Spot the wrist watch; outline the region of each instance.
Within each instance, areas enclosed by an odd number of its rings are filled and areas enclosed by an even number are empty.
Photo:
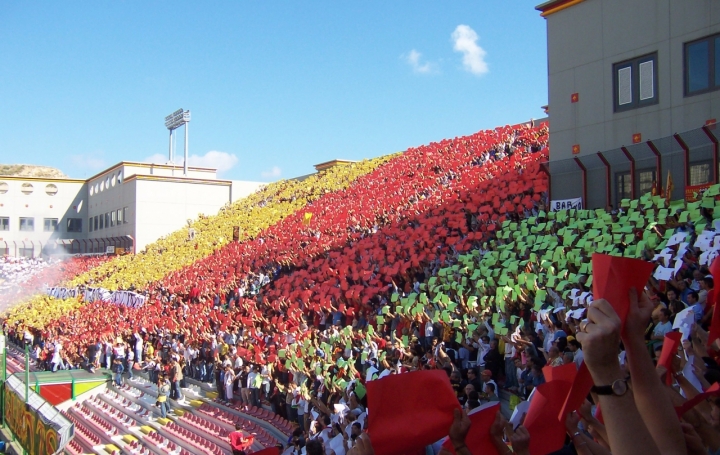
[[[630,378],[629,374],[626,378],[622,379],[618,379],[614,381],[611,385],[599,386],[593,386],[591,391],[599,395],[608,395],[623,396],[627,392],[628,388],[628,381]]]

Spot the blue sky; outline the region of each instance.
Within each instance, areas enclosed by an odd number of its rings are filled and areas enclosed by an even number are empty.
[[[374,157],[500,125],[544,116],[539,106],[547,103],[546,35],[545,22],[533,8],[540,0],[399,1],[255,2],[228,1],[206,2],[1,2],[0,19],[0,163],[26,163],[58,167],[71,177],[87,177],[118,161],[167,160],[168,136],[163,117],[181,107],[193,112],[188,136],[193,163],[220,167],[223,178],[266,182],[311,173],[313,164],[337,158],[356,159]],[[182,154],[182,140],[176,153]]]

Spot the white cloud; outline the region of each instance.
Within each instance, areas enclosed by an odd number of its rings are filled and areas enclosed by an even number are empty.
[[[261,172],[261,176],[264,178],[279,178],[282,172],[281,170],[278,166],[274,166],[273,168],[267,171],[265,171]]]
[[[414,49],[413,49],[407,54],[401,55],[401,58],[407,62],[412,68],[415,73],[429,73],[435,71],[435,65],[430,62],[421,63],[422,52],[421,53]]]
[[[466,25],[458,25],[451,36],[454,44],[454,50],[463,54],[463,65],[466,70],[477,75],[481,75],[488,72],[488,66],[485,61],[486,51],[477,44],[478,36],[476,32],[470,27]]]
[[[188,164],[192,166],[216,169],[218,173],[223,173],[233,168],[239,161],[236,155],[225,152],[217,151],[209,151],[204,155],[197,155],[191,154],[188,158]],[[164,164],[168,162],[167,155],[157,153],[142,160],[147,163]],[[175,156],[176,165],[181,165],[184,159],[182,154]]]

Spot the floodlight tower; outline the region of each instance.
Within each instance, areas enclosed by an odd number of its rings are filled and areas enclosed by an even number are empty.
[[[172,163],[174,158],[173,149],[173,131],[181,126],[185,125],[184,156],[184,176],[187,177],[188,173],[188,126],[190,119],[190,110],[184,111],[182,108],[165,117],[165,125],[168,129],[170,133],[169,150],[169,159]]]

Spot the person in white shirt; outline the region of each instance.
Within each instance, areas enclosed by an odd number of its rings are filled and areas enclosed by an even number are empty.
[[[568,346],[569,350],[573,352],[573,361],[579,370],[584,360],[584,355],[580,344],[574,337],[570,336],[568,339]]]
[[[235,375],[233,370],[229,364],[225,368],[224,377],[225,397],[227,402],[234,403],[233,384],[235,379]]]
[[[105,357],[105,361],[106,369],[110,369],[111,367],[111,362],[113,351],[113,346],[111,342],[106,340],[105,345],[104,353]]]
[[[659,320],[653,331],[651,338],[653,345],[662,345],[664,338],[666,334],[672,331],[673,325],[671,321],[670,322],[671,312],[666,308],[661,308],[659,314]]]
[[[121,339],[119,338],[118,338],[115,346],[113,349],[113,355],[114,353],[116,359],[119,359],[124,360],[125,358],[125,346]]]
[[[143,341],[142,337],[139,333],[135,332],[134,334],[135,344],[134,349],[135,347],[135,358],[138,363],[142,363]]]
[[[135,354],[133,350],[128,350],[127,355],[127,366],[126,368],[128,372],[128,378],[131,379],[133,378],[133,369]]]
[[[51,358],[52,371],[55,372],[59,369],[62,363],[61,351],[62,349],[62,345],[59,341],[54,344],[52,359]]]

